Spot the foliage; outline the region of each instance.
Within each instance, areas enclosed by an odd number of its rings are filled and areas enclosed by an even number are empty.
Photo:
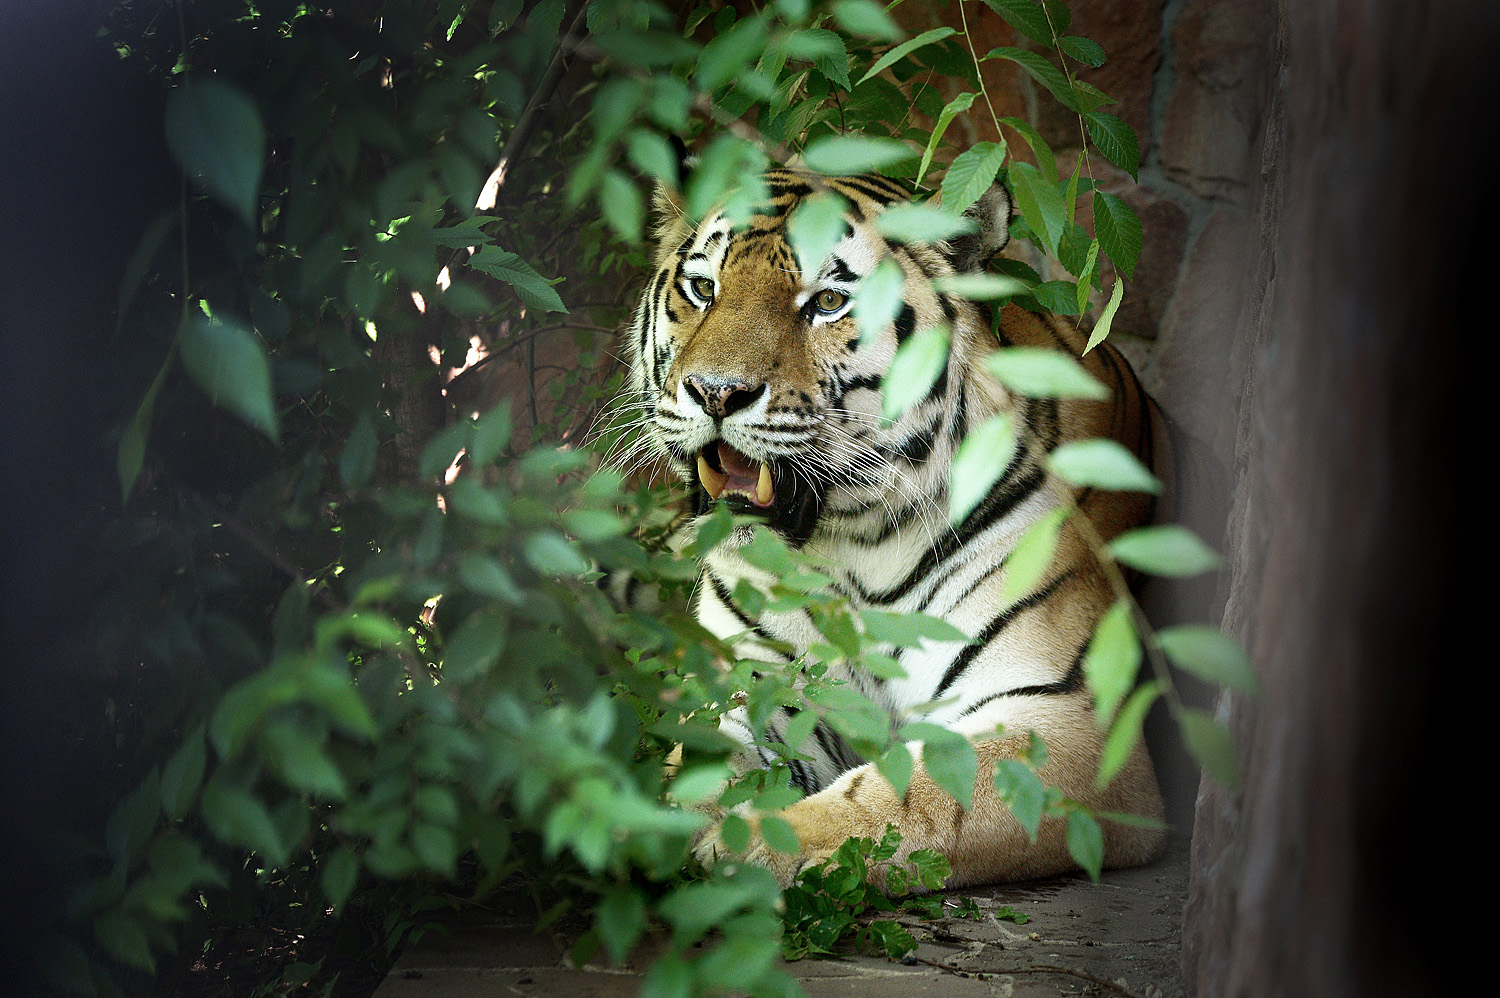
[[[760,8],[696,7],[683,18],[649,0],[118,0],[104,37],[167,91],[164,134],[182,175],[181,198],[144,233],[120,292],[119,377],[136,392],[119,425],[120,511],[102,530],[96,608],[78,643],[107,690],[92,702],[122,790],[79,848],[78,873],[41,955],[57,988],[82,995],[169,989],[223,960],[246,924],[326,940],[358,922],[362,961],[388,960],[442,895],[480,898],[519,875],[595,918],[585,943],[621,960],[653,924],[671,938],[646,980],[650,994],[789,993],[777,954],[821,951],[881,898],[864,874],[894,854],[894,841],[852,843],[784,898],[766,872],[728,865],[684,881],[686,848],[701,819],[676,805],[716,793],[730,748],[714,717],[741,692],[754,719],[793,699],[807,707],[793,725],[824,719],[901,790],[910,778],[912,738],[938,783],[966,802],[976,779],[973,747],[949,731],[892,719],[826,674],[842,658],[879,673],[895,663],[876,650],[956,637],[942,622],[847,610],[808,561],[762,531],[746,553],[777,581],[738,594],[749,608],[805,607],[822,632],[800,674],[740,660],[681,612],[617,613],[594,583],[598,570],[621,571],[679,603],[694,574],[690,560],[655,547],[672,515],[663,491],[594,466],[579,438],[620,382],[604,361],[645,261],[646,185],[682,183],[689,211],[752,205],[758,168],[794,153],[824,172],[881,170],[941,193],[941,210],[891,220],[912,238],[929,238],[1003,175],[1022,210],[1012,230],[1058,263],[1060,279],[1015,261],[964,293],[1081,314],[1101,287],[1104,258],[1128,277],[1140,252],[1141,226],[1123,200],[1093,187],[1086,154],[1070,177],[1028,122],[994,117],[992,139],[964,149],[950,126],[990,103],[979,66],[1009,61],[1078,115],[1094,151],[1133,175],[1140,160],[1134,135],[1069,67],[1102,61],[1096,44],[1069,34],[1064,4],[985,0],[1029,45],[976,53],[966,25],[982,8],[959,4],[960,25],[908,35],[872,0],[780,0]],[[1101,779],[1129,752],[1151,698],[1172,695],[1166,661],[1241,687],[1253,682],[1238,650],[1198,630],[1148,631],[1115,563],[1168,574],[1203,570],[1212,555],[1180,531],[1130,535],[1101,550],[1117,581],[1122,608],[1088,653],[1110,734]],[[1001,795],[1031,829],[1048,813],[1064,818],[1075,857],[1097,877],[1100,820],[1040,785],[1035,755],[992,774]],[[1088,395],[1076,367],[1002,351],[992,365],[1036,395]],[[1053,459],[1065,479],[1152,487],[1150,474],[1116,451],[1079,449]],[[954,469],[970,499],[989,485],[1010,430],[981,426]],[[796,799],[783,765],[730,784],[718,803],[772,810]],[[1229,780],[1233,756],[1221,726],[1174,703],[1190,745]],[[338,986],[338,967],[289,949],[281,986],[324,993]],[[520,372],[505,401],[480,403],[465,389],[487,369]],[[862,289],[860,322],[880,322],[900,289],[893,281]],[[898,370],[929,371],[944,342],[918,335],[897,360]],[[856,931],[889,953],[905,944],[878,920]],[[1046,565],[1058,523],[1028,538],[1027,557]],[[1118,277],[1094,327],[1103,336],[1124,289]],[[1157,676],[1132,694],[1142,641]],[[697,538],[705,546],[734,526],[724,510]],[[937,863],[914,857],[916,883],[938,886]],[[560,342],[573,359],[549,372],[545,352]],[[1093,204],[1093,234],[1074,218],[1079,197]],[[661,760],[679,743],[685,760],[669,779]],[[770,817],[762,831],[773,844],[790,833]],[[674,142],[700,154],[685,175]]]

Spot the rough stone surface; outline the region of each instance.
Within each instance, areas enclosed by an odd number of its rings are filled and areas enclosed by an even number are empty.
[[[1171,33],[1173,85],[1167,98],[1159,158],[1166,175],[1202,197],[1242,200],[1255,178],[1260,133],[1264,126],[1265,74],[1272,62],[1270,54],[1276,35],[1276,16],[1273,5],[1257,0],[1188,0]]]
[[[907,963],[852,953],[833,960],[803,960],[784,965],[809,997],[906,998],[910,996],[1048,998],[1059,995],[1128,995],[1179,998],[1185,994],[1179,962],[1181,915],[1187,887],[1187,841],[1178,836],[1162,859],[1144,868],[1106,872],[1097,886],[1080,877],[1065,877],[965,891],[985,915],[979,920],[952,917],[934,921],[906,919],[920,946]],[[402,955],[373,998],[484,998],[489,995],[546,998],[624,998],[636,995],[652,955],[660,952],[665,940],[652,938],[620,968],[595,962],[576,970],[566,961],[571,935],[537,935],[524,906],[501,902],[449,918],[443,931],[430,932]],[[1023,924],[997,920],[993,914],[1004,905],[1015,909],[1030,919]]]

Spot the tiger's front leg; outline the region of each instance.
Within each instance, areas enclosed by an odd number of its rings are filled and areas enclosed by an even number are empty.
[[[775,814],[795,831],[801,849],[794,856],[774,850],[759,835],[755,815],[747,816],[756,832],[742,857],[728,852],[714,827],[698,843],[694,855],[706,864],[738,858],[768,868],[785,888],[803,867],[826,861],[851,835],[879,840],[889,824],[897,827],[902,841],[892,862],[903,863],[912,852],[929,848],[947,857],[952,871],[947,887],[1040,877],[1078,869],[1066,845],[1066,821],[1044,816],[1035,842],[995,792],[992,776],[999,761],[1021,757],[1030,737],[1017,734],[977,741],[978,776],[970,809],[966,809],[932,780],[921,763],[920,744],[910,744],[915,764],[906,794],[898,795],[872,763],[849,770],[824,789]],[[1059,788],[1065,796],[1100,811],[1127,813],[1162,822],[1162,805],[1150,763],[1142,746],[1106,789],[1094,790],[1093,783],[1101,738],[1087,715],[1069,725],[1069,730],[1042,733],[1053,750],[1038,774],[1045,785]],[[1158,853],[1164,836],[1161,830],[1103,822],[1105,867],[1128,866],[1147,862]],[[877,869],[872,876],[883,887],[884,869]]]

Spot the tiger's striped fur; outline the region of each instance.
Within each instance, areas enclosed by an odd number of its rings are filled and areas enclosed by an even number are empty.
[[[836,674],[896,717],[934,722],[975,739],[980,769],[971,809],[966,811],[926,775],[914,744],[915,773],[903,796],[822,723],[806,741],[791,773],[807,797],[778,814],[798,833],[802,854],[788,857],[755,840],[748,856],[788,883],[801,865],[825,858],[852,834],[878,838],[890,822],[902,832],[900,859],[915,849],[938,849],[952,865],[951,886],[1044,875],[1072,868],[1061,820],[1047,819],[1034,843],[994,792],[990,777],[998,760],[1017,755],[1034,729],[1049,746],[1042,780],[1094,808],[1161,819],[1161,804],[1152,767],[1142,747],[1104,791],[1092,786],[1102,744],[1080,664],[1097,619],[1114,602],[1106,580],[1075,527],[1066,525],[1049,572],[1025,598],[1006,606],[999,597],[1008,555],[1025,530],[1057,505],[1063,486],[1044,470],[1046,451],[1061,442],[1088,437],[1114,437],[1151,464],[1160,434],[1159,417],[1118,351],[1102,345],[1081,362],[1114,392],[1109,402],[1062,402],[1013,396],[977,363],[997,343],[988,308],[933,288],[935,279],[982,268],[1008,237],[1010,198],[998,184],[969,211],[980,233],[937,245],[889,243],[871,223],[886,207],[912,198],[901,184],[879,177],[817,178],[791,169],[768,172],[769,205],[738,232],[721,214],[690,227],[665,200],[654,273],[642,296],[629,337],[632,386],[650,412],[650,438],[693,492],[696,514],[712,508],[710,489],[742,510],[758,512],[791,543],[821,555],[834,569],[834,585],[855,607],[936,615],[977,639],[973,644],[935,643],[895,652],[907,676],[886,681],[852,670]],[[808,618],[796,612],[748,616],[730,594],[753,571],[736,553],[749,534],[739,530],[705,557],[694,606],[701,623],[720,636],[742,635],[738,650],[754,659],[786,660],[778,644],[804,651],[817,637]],[[1001,478],[961,524],[948,526],[950,462],[967,430],[1004,411],[1018,428],[1018,446]],[[881,419],[881,382],[899,345],[917,330],[942,324],[952,330],[949,363],[927,396],[887,425]],[[789,213],[816,189],[831,189],[848,200],[847,232],[815,273],[802,273],[785,231]],[[888,256],[899,262],[905,281],[901,312],[874,341],[861,344],[852,306],[860,281]],[[1007,305],[994,325],[1001,345],[1046,346],[1079,356],[1083,343],[1073,325]],[[1140,494],[1085,492],[1075,498],[1105,540],[1150,518],[1151,498]],[[1105,822],[1105,865],[1131,865],[1152,857],[1162,837],[1157,831]],[[762,765],[743,709],[726,713],[721,728],[745,743],[741,766]],[[723,849],[712,831],[699,842],[698,855],[711,862]],[[775,717],[770,738],[779,737],[793,711]]]

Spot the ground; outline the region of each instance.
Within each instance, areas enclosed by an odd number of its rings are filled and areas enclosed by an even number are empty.
[[[1180,963],[1181,916],[1187,889],[1188,852],[1186,839],[1178,837],[1159,862],[1143,868],[1106,872],[1097,886],[1082,877],[1063,877],[956,892],[953,897],[973,897],[984,917],[907,922],[921,945],[905,962],[854,954],[831,960],[804,959],[785,965],[810,998],[897,998],[995,996],[1030,998],[1064,995],[1120,995],[1141,998],[1181,998],[1185,994]],[[534,933],[535,912],[530,900],[503,899],[484,910],[472,909],[408,948],[375,992],[375,998],[635,998],[652,948],[649,942],[624,968],[597,962],[576,970],[567,962],[568,936]],[[1023,925],[996,919],[994,913],[1007,905],[1029,918]]]

